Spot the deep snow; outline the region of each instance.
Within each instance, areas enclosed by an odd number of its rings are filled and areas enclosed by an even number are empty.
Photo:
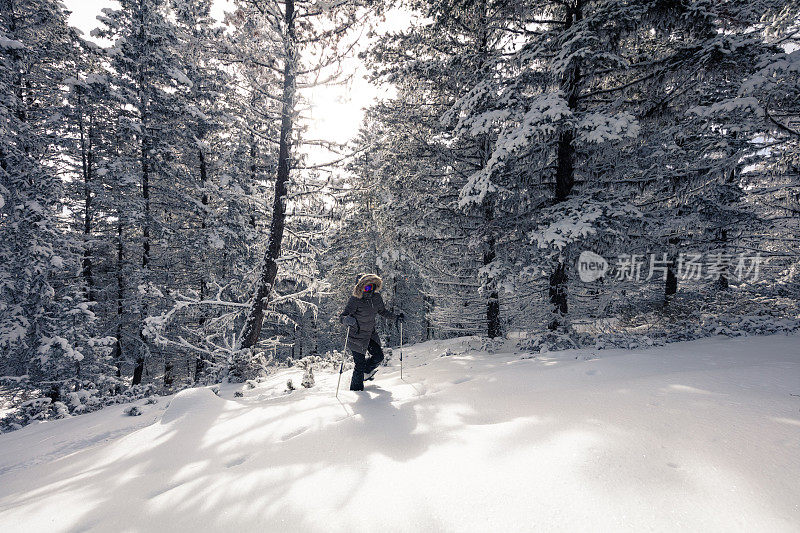
[[[125,417],[122,405],[70,419],[34,425],[0,437],[0,531],[363,531],[610,530],[799,531],[800,519],[800,337],[777,335],[768,337],[707,339],[638,351],[569,350],[522,358],[525,354],[480,352],[469,348],[477,339],[431,341],[406,348],[406,382],[400,380],[397,367],[383,368],[365,393],[341,392],[339,402],[333,396],[337,375],[317,373],[317,387],[284,394],[287,377],[299,384],[302,370],[283,370],[238,399],[232,396],[241,386],[224,386],[218,397],[208,389],[192,389],[143,408],[143,417]]]

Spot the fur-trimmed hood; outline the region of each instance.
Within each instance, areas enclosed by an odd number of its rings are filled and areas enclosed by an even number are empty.
[[[371,284],[375,285],[374,292],[379,292],[382,287],[382,279],[378,275],[374,274],[360,274],[358,281],[356,285],[353,290],[353,296],[360,299],[363,295],[363,289],[367,284]]]

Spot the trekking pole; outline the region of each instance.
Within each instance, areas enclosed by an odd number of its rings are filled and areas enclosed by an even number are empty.
[[[350,326],[348,326],[346,335],[345,340],[343,355],[340,367],[339,376],[337,383],[336,397],[338,400],[338,393],[342,374],[346,355],[347,345],[350,330]]]
[[[403,378],[403,354],[402,350],[403,344],[403,323],[401,320],[400,325],[400,351],[401,373],[401,381]]]

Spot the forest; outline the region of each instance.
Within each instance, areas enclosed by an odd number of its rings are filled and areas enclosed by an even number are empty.
[[[532,354],[568,348],[634,348],[722,334],[732,336],[796,330],[800,324],[800,2],[792,0],[232,0],[220,21],[211,16],[212,0],[122,0],[103,10],[90,37],[68,24],[69,9],[59,0],[0,0],[0,409],[2,430],[197,386],[254,380],[293,365],[308,371],[337,370],[346,333],[338,317],[361,273],[379,274],[387,309],[405,314],[404,343],[475,335],[487,350],[509,338]],[[355,137],[345,144],[309,136],[307,109],[316,88],[349,83],[351,60],[360,61],[381,95],[365,109]],[[385,320],[378,325],[386,346],[399,346],[399,324]],[[402,13],[403,29],[386,31],[382,21]]]

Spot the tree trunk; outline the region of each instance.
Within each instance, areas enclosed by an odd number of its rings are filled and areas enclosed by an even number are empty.
[[[201,221],[202,236],[206,237],[207,219],[208,213],[209,197],[206,189],[207,185],[207,165],[204,153],[202,147],[198,145],[199,169],[202,192],[201,202],[202,206]],[[201,272],[201,277],[199,289],[200,301],[205,299],[207,291],[207,284],[205,274],[208,270],[208,266],[205,261],[207,257],[204,253],[203,257],[204,267]],[[196,383],[199,375],[201,374],[205,366],[202,354],[196,356],[195,363],[195,369],[193,381]],[[202,314],[198,321],[201,328],[206,323],[206,317]],[[202,313],[203,306],[200,307]]]
[[[206,189],[207,185],[207,165],[204,153],[202,147],[198,147],[199,165],[199,169],[202,192],[201,201],[202,208],[201,219],[201,228],[203,237],[207,236],[206,235],[209,199],[209,197]],[[207,290],[207,285],[205,273],[208,269],[206,258],[208,258],[204,253],[203,258],[204,267],[202,270],[200,284],[200,298],[201,302],[205,298]],[[200,318],[200,324],[203,325],[206,319],[203,315]]]
[[[117,287],[116,310],[117,319],[116,332],[116,338],[114,358],[117,368],[117,377],[121,377],[123,360],[124,356],[122,346],[122,327],[124,306],[123,302],[124,294],[124,285],[123,262],[124,257],[123,236],[123,227],[122,220],[120,217],[117,227]]]
[[[142,280],[145,285],[149,282],[148,272],[150,261],[150,198],[149,175],[148,152],[145,140],[143,138],[141,146],[141,167],[142,171],[141,182],[141,187],[142,197],[144,204],[144,224],[142,238]],[[142,345],[138,354],[132,382],[133,386],[141,383],[144,368],[145,356],[147,348],[147,340],[143,332],[145,320],[148,313],[146,301],[142,301],[139,328],[139,334]],[[144,295],[143,299],[148,296]]]
[[[567,199],[572,191],[574,184],[574,172],[575,150],[573,143],[574,135],[570,129],[562,129],[559,138],[557,148],[557,161],[555,191],[555,202],[559,203]],[[554,320],[550,323],[549,328],[555,330],[563,326],[563,318],[568,313],[567,300],[567,289],[568,277],[564,260],[559,261],[550,277],[550,298],[555,316]],[[561,81],[561,89],[565,94],[569,109],[575,112],[578,108],[578,100],[581,77],[581,70],[579,60],[574,59],[566,68]],[[564,24],[564,31],[568,31],[573,25],[582,18],[582,0],[576,0],[575,5],[567,7]]]
[[[148,118],[148,105],[146,93],[144,73],[140,65],[139,74],[140,108],[142,124],[142,133],[140,141],[141,189],[143,203],[144,221],[142,232],[142,282],[146,287],[149,282],[149,270],[151,255],[151,248],[150,237],[151,231],[150,176]],[[138,354],[132,382],[133,386],[141,383],[147,351],[147,340],[144,334],[144,325],[148,312],[146,300],[147,296],[143,296],[141,307],[139,333],[141,344],[140,350]],[[144,24],[141,20],[140,38],[144,39],[143,32]]]
[[[493,278],[489,277],[487,284],[488,291],[487,298],[486,316],[487,320],[487,334],[489,338],[494,338],[500,336],[501,330],[499,311],[499,295]],[[485,245],[486,246],[483,257],[483,265],[487,266],[496,258],[496,242],[491,225],[493,218],[493,212],[491,207],[487,207],[484,216],[488,233]]]
[[[434,304],[433,299],[429,296],[423,293],[424,314],[425,340],[430,340],[434,338],[434,326],[430,318],[430,314],[434,308]]]
[[[669,302],[670,298],[677,293],[678,281],[675,271],[677,256],[677,249],[671,251],[665,278],[664,301],[665,305]],[[676,237],[669,239],[669,243],[672,247],[676,247],[680,243],[680,239]]]
[[[729,273],[728,268],[724,268],[720,276],[716,281],[716,288],[723,291],[729,289]],[[719,253],[726,254],[728,249],[728,231],[724,228],[719,228],[719,239],[721,243],[721,249]],[[725,181],[726,185],[731,186],[735,183],[736,175],[736,169],[734,168],[726,173],[726,179]],[[723,261],[727,263],[727,259],[723,257]],[[736,132],[732,135],[736,138]]]
[[[729,284],[727,268],[724,268],[719,277],[716,281],[716,288],[719,290],[726,290],[729,288]],[[725,261],[724,256],[727,252],[728,234],[727,230],[721,229],[719,232],[719,238],[722,244],[721,251],[720,253],[723,254],[723,261]]]
[[[568,129],[561,129],[558,144],[555,194],[556,202],[564,201],[571,192],[574,184],[574,160],[575,152],[573,144],[574,138],[573,132]],[[579,58],[574,60],[567,66],[561,80],[561,89],[564,93],[570,110],[576,111],[578,107],[578,100],[581,77],[581,70]],[[566,8],[566,15],[564,23],[564,31],[568,31],[572,26],[582,18],[582,9],[581,0],[577,0],[576,6]]]
[[[672,264],[669,264],[667,270],[665,284],[665,293],[664,291],[665,300],[668,300],[672,296],[676,294],[678,284],[676,275]]]
[[[567,294],[566,290],[568,278],[567,277],[565,263],[560,261],[555,268],[549,279],[549,293],[550,301],[553,306],[553,313],[556,315],[547,328],[552,330],[556,330],[563,326],[562,318],[566,315],[568,310],[567,303]]]
[[[204,371],[206,367],[206,362],[201,355],[196,358],[195,365],[194,378],[194,382],[197,383],[198,379]]]
[[[165,364],[163,382],[165,389],[170,389],[174,382],[174,377],[173,373],[174,367],[174,363],[171,361],[167,361],[165,357]]]
[[[137,385],[141,383],[143,375],[144,367],[144,357],[142,356],[137,357],[136,366],[135,365],[132,381],[132,385]]]
[[[86,286],[84,295],[89,303],[95,301],[91,248],[90,242],[91,238],[93,218],[92,211],[92,196],[91,191],[93,167],[93,126],[91,122],[91,116],[87,136],[84,121],[84,112],[83,105],[85,101],[83,97],[83,89],[79,89],[79,99],[78,114],[81,154],[81,159],[83,179],[84,205],[84,245],[82,265],[82,275]]]
[[[285,0],[285,21],[287,28],[286,58],[284,67],[280,138],[277,176],[275,184],[273,208],[273,212],[267,249],[265,255],[261,279],[243,331],[241,348],[246,349],[254,347],[258,342],[263,323],[264,312],[273,288],[278,269],[277,260],[280,254],[285,224],[287,187],[291,168],[291,147],[295,93],[296,51],[296,40],[294,28],[294,0]]]
[[[494,198],[491,194],[487,194],[483,203],[483,212],[485,233],[482,263],[486,266],[493,262],[496,257],[496,242],[494,220],[494,210],[493,206]],[[486,306],[487,334],[489,338],[495,338],[501,335],[501,329],[499,309],[499,294],[496,287],[496,281],[493,276],[489,275],[486,280]],[[486,68],[489,55],[489,8],[487,0],[483,0],[480,7],[480,38],[478,42],[478,53],[481,58],[480,67],[482,71]],[[480,156],[481,169],[485,169],[491,155],[491,140],[489,135],[484,135],[479,138],[478,149]]]

